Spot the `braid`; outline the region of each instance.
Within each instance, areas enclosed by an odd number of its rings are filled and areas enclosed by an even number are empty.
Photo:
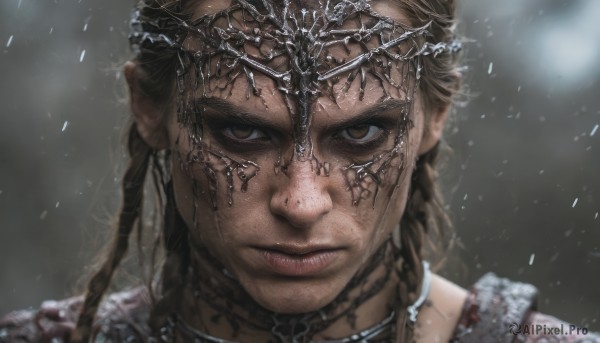
[[[73,342],[88,342],[91,336],[93,321],[100,302],[109,285],[115,270],[126,253],[130,234],[136,222],[141,216],[144,183],[152,150],[142,139],[134,123],[129,128],[128,143],[128,149],[131,159],[122,183],[123,197],[123,205],[119,215],[117,230],[108,255],[101,267],[93,276],[89,282],[83,306],[81,310],[73,336]]]
[[[423,256],[423,244],[429,241],[431,235],[442,238],[448,235],[444,232],[452,228],[436,183],[437,174],[434,168],[436,159],[440,149],[439,142],[433,149],[419,157],[412,178],[409,199],[403,216],[401,220],[400,238],[401,246],[396,252],[398,261],[402,261],[397,266],[400,277],[398,288],[398,302],[403,308],[416,301],[424,272],[422,264]],[[404,342],[410,342],[412,338],[412,328],[408,323],[408,315],[406,311],[400,311],[397,326],[399,333],[398,337],[402,337]],[[436,245],[444,247],[443,239]],[[435,253],[441,249],[435,249]]]
[[[141,241],[143,226],[141,222],[142,216],[143,193],[146,175],[151,161],[154,155],[154,172],[161,169],[156,165],[158,158],[151,147],[144,142],[134,123],[129,129],[127,142],[130,161],[122,183],[123,195],[123,206],[119,214],[117,231],[107,256],[101,266],[88,283],[84,301],[73,336],[73,342],[88,342],[92,334],[93,322],[101,300],[108,288],[113,275],[128,249],[129,237],[137,223],[138,249]],[[139,84],[143,92],[160,104],[167,106],[171,98],[174,87],[174,79],[177,54],[168,53],[168,49],[157,50],[149,49],[144,46],[135,47],[134,40],[130,41],[141,70]],[[178,267],[185,263],[187,253],[180,253],[176,251],[188,245],[173,242],[180,241],[185,235],[173,233],[177,227],[186,227],[175,223],[177,215],[172,199],[167,198],[167,203],[165,207],[164,228],[163,234],[167,252],[167,258],[163,267],[163,294],[174,284],[165,280],[175,280],[171,275],[183,270]],[[136,7],[140,10],[140,24],[145,26],[141,29],[152,31],[154,23],[168,25],[173,14],[184,16],[182,8],[188,8],[186,13],[190,14],[191,2],[183,7],[180,0],[140,0]],[[165,175],[153,175],[158,197],[158,206],[161,207],[160,190],[156,185],[156,181]],[[160,30],[169,30],[175,27],[156,27],[158,33],[165,33]],[[153,268],[156,250],[154,248],[151,263]],[[139,250],[140,262],[145,261]],[[153,296],[150,280],[150,296]]]
[[[172,312],[172,307],[181,303],[182,289],[187,274],[190,258],[189,244],[187,242],[187,227],[178,213],[175,203],[174,195],[171,182],[165,185],[165,193],[167,198],[167,202],[165,207],[163,240],[167,256],[162,269],[161,289],[162,297],[154,306],[150,315],[149,324],[154,332],[159,332],[159,328],[164,324],[167,315]]]

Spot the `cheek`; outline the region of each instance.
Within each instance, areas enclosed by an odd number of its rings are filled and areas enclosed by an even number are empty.
[[[197,242],[208,243],[235,241],[241,236],[256,229],[249,223],[258,221],[268,210],[264,208],[268,203],[268,178],[260,172],[260,167],[257,163],[249,162],[241,163],[226,156],[216,156],[206,147],[196,150],[184,149],[186,142],[178,142],[172,157],[173,169],[173,179],[176,203],[180,213],[191,232],[192,236]],[[244,220],[250,213],[253,220]]]
[[[378,188],[373,178],[365,178],[362,183],[366,186],[360,188],[364,194],[370,193],[370,197],[361,198],[358,206],[353,206],[354,216],[364,230],[362,244],[367,251],[367,255],[372,254],[390,235],[392,231],[400,222],[409,198],[409,191],[411,179],[417,156],[417,147],[419,143],[419,137],[421,130],[420,123],[416,123],[415,127],[411,130],[407,145],[398,156],[392,159],[385,173],[381,176],[381,182]]]
[[[410,173],[405,171],[399,177],[399,183],[387,183],[381,186],[375,202],[369,201],[359,207],[360,209],[357,213],[357,217],[360,218],[361,225],[365,230],[364,234],[367,236],[364,243],[367,247],[368,253],[373,253],[383,242],[389,238],[393,229],[399,224],[408,200]]]

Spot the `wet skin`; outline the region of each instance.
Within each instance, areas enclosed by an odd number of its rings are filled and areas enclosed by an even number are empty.
[[[309,109],[311,120],[309,135],[312,153],[297,159],[292,110],[272,78],[256,72],[253,77],[261,96],[248,96],[248,83],[241,77],[228,87],[214,89],[205,97],[194,97],[202,109],[202,143],[191,142],[193,126],[181,124],[177,119],[176,106],[172,106],[164,121],[147,121],[148,114],[137,114],[142,133],[166,132],[158,147],[169,147],[173,152],[173,183],[177,207],[190,232],[191,246],[207,250],[230,273],[249,296],[264,308],[279,313],[302,313],[318,310],[333,300],[390,236],[392,230],[400,220],[406,203],[410,178],[417,156],[432,147],[439,138],[440,129],[437,114],[425,116],[418,92],[415,97],[389,84],[382,84],[368,75],[365,84],[357,77],[346,90],[343,81],[334,85],[335,102],[328,96],[315,97]],[[377,171],[386,162],[385,172],[376,177],[365,177],[354,183],[352,166],[373,162],[370,171]],[[411,100],[409,120],[397,127],[407,101]],[[390,289],[381,294],[379,304],[389,303]],[[401,17],[396,8],[378,8]],[[237,173],[240,169],[252,177],[247,181]],[[352,47],[349,52],[336,51],[342,58],[353,54]],[[393,75],[399,81],[402,75]]]
[[[261,122],[267,125],[241,126],[238,118],[231,121],[207,105],[207,119],[214,115],[226,122],[204,129],[204,142],[209,148],[235,160],[243,159],[255,162],[261,168],[250,182],[246,192],[234,191],[232,207],[228,205],[227,183],[223,177],[225,166],[217,156],[209,155],[210,162],[219,178],[216,200],[218,210],[214,211],[208,190],[208,181],[199,164],[187,164],[185,160],[174,161],[173,180],[177,205],[195,241],[208,248],[212,255],[234,274],[244,289],[262,306],[275,312],[298,313],[315,310],[330,302],[344,287],[357,271],[389,235],[391,230],[399,220],[405,205],[409,179],[405,172],[396,188],[401,158],[397,156],[383,182],[381,194],[373,207],[369,200],[353,205],[352,192],[348,190],[343,168],[354,158],[370,158],[394,147],[393,126],[398,115],[396,107],[377,115],[378,119],[367,128],[345,124],[380,104],[382,93],[378,88],[369,89],[362,101],[358,100],[358,89],[354,85],[337,105],[326,99],[319,99],[320,106],[314,108],[311,136],[316,157],[333,165],[330,176],[318,175],[311,160],[301,161],[292,158],[285,172],[275,174],[274,165],[281,151],[284,159],[289,158],[294,145],[289,136],[291,125],[287,110],[277,93],[266,93],[262,99],[252,97],[246,101],[245,85],[240,85],[226,101],[228,105],[243,111],[248,122]],[[409,136],[405,171],[412,169],[423,130],[423,114],[418,108],[413,117],[414,126]],[[189,155],[191,145],[186,131],[173,118],[169,125],[169,136],[179,158]],[[277,251],[294,255],[316,251],[324,254],[306,258],[280,270],[273,265],[287,264],[280,259],[293,259],[298,257],[281,255]],[[368,149],[352,147],[362,140],[377,143]],[[234,177],[234,190],[241,189],[241,181]],[[258,84],[271,82],[257,76]],[[194,223],[194,205],[198,220]],[[197,198],[194,194],[195,189],[201,193]]]

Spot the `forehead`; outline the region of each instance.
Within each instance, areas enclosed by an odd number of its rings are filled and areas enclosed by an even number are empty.
[[[237,0],[219,2],[208,0],[198,3],[191,21],[183,26],[189,31],[183,43],[182,77],[178,81],[180,91],[186,94],[183,98],[199,98],[218,97],[255,113],[291,122],[298,157],[306,156],[311,149],[310,131],[313,124],[328,126],[330,120],[335,122],[387,100],[395,99],[408,105],[405,110],[399,111],[398,122],[407,122],[416,94],[423,38],[427,33],[426,27],[412,28],[405,24],[399,7],[390,1],[350,0],[334,0],[323,3],[314,1],[307,9],[299,1]],[[188,122],[185,112],[179,112],[179,119]],[[192,109],[203,113],[203,107]],[[178,108],[191,108],[182,103]]]
[[[385,95],[384,88],[374,77],[369,75],[365,88],[363,98],[359,97],[361,82],[352,82],[348,89],[341,90],[346,86],[343,82],[335,85],[337,97],[333,100],[328,96],[322,95],[315,98],[309,109],[312,127],[326,127],[336,122],[342,121],[346,118],[351,118],[379,105],[387,99]],[[210,96],[222,99],[247,113],[262,117],[266,117],[282,126],[289,126],[291,117],[288,102],[283,93],[278,91],[275,81],[264,75],[258,73],[254,76],[257,89],[261,90],[260,96],[248,96],[248,87],[247,80],[243,78],[236,79],[231,88],[212,92]],[[386,94],[393,94],[392,99],[404,99],[404,96],[399,94],[396,89],[389,90],[390,86],[384,86],[390,91]],[[402,112],[398,109],[398,113]]]
[[[196,19],[206,15],[211,15],[224,10],[230,7],[238,1],[232,0],[200,0],[195,2],[190,2],[191,8],[187,9],[193,13],[193,18]],[[407,23],[407,19],[401,9],[399,0],[373,0],[369,2],[371,7],[377,12],[397,21],[401,21]],[[323,7],[322,1],[314,0],[300,0],[295,2],[297,7],[313,10],[319,9]],[[285,0],[278,0],[273,3],[283,4]],[[252,3],[257,3],[260,1],[249,1]]]
[[[259,89],[276,89],[283,92],[286,97],[303,95],[314,98],[317,94],[334,100],[341,95],[345,95],[355,80],[360,80],[360,98],[368,89],[373,90],[373,82],[382,86],[382,95],[390,97],[394,87],[400,96],[406,96],[409,85],[406,76],[410,76],[412,55],[417,56],[417,41],[427,32],[422,28],[413,31],[401,23],[405,21],[395,1],[343,0],[324,4],[314,1],[293,5],[289,0],[278,3],[272,3],[265,0],[252,0],[222,1],[207,0],[196,3],[193,22],[197,31],[191,31],[183,46],[195,55],[196,65],[202,65],[201,77],[222,76],[228,86],[239,83],[240,70],[245,74],[254,93]],[[268,80],[259,81],[264,75],[275,81],[271,86]],[[221,90],[226,87],[212,87],[211,90]],[[308,4],[310,9],[298,7]]]

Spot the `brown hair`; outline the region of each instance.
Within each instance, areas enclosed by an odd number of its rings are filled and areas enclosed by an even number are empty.
[[[420,156],[412,176],[409,198],[401,223],[399,259],[403,262],[398,267],[404,281],[398,287],[399,302],[405,305],[414,302],[423,275],[422,258],[423,245],[432,231],[436,237],[444,236],[444,232],[451,227],[442,199],[438,190],[435,168],[436,158],[440,149],[439,144],[430,151]],[[150,164],[155,171],[167,163],[168,156],[156,154],[141,138],[134,123],[132,123],[127,137],[130,160],[123,182],[123,204],[113,242],[101,267],[89,281],[84,303],[73,339],[87,342],[93,336],[92,327],[96,311],[116,269],[127,251],[129,236],[136,223],[141,224],[144,183]],[[154,306],[150,318],[150,325],[155,330],[163,323],[169,307],[179,302],[180,289],[189,265],[189,251],[185,224],[180,223],[168,184],[165,189],[156,189],[167,197],[164,209],[162,236],[166,257],[163,267],[161,284],[162,296]],[[177,53],[167,49],[143,46],[136,47],[137,72],[140,88],[160,106],[168,106],[174,99],[175,79],[178,62]],[[426,113],[450,106],[460,87],[461,77],[456,54],[444,53],[437,56],[425,56],[419,85]],[[418,27],[428,24],[432,42],[449,42],[455,39],[454,23],[455,0],[393,0],[398,2],[413,26]],[[184,20],[189,18],[193,10],[193,1],[167,0],[141,0],[138,6],[140,23],[156,23],[167,22],[175,16]],[[398,324],[404,326],[407,320],[406,313],[401,313]],[[169,35],[169,27],[157,27],[164,34]],[[405,338],[412,334],[410,330],[405,330]]]
[[[434,148],[419,157],[412,175],[408,201],[402,218],[400,228],[402,265],[400,267],[406,283],[398,288],[400,302],[405,306],[414,302],[418,296],[417,292],[424,274],[422,263],[424,244],[430,242],[434,253],[440,254],[447,249],[446,238],[450,237],[452,226],[437,181],[436,163],[442,144],[438,143]],[[459,67],[459,55],[448,53],[434,57],[428,56],[422,59],[423,67],[419,88],[426,115],[430,115],[451,105],[455,96],[459,93],[461,86],[461,73]],[[420,26],[430,24],[429,31],[434,42],[449,42],[457,39],[455,31],[456,22],[455,18],[456,0],[394,0],[399,3],[407,18],[411,20],[411,26]],[[407,313],[400,313],[397,323],[398,328],[407,326]],[[411,341],[412,330],[406,330],[403,337],[405,342]],[[433,236],[436,241],[429,241]]]

